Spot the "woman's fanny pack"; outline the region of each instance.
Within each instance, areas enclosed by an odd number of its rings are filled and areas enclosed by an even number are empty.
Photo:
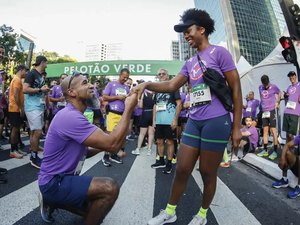
[[[232,111],[233,109],[233,105],[232,94],[231,90],[227,84],[226,79],[217,71],[213,69],[209,68],[206,67],[201,60],[198,54],[197,53],[198,62],[203,72],[203,79],[205,83],[209,86],[211,90],[217,97],[221,102],[226,110],[228,111]]]

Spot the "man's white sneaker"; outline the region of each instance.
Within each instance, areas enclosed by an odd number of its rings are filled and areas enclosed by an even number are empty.
[[[136,155],[140,155],[140,152],[138,148],[134,150],[133,149],[132,154]]]
[[[162,210],[161,209],[160,214],[148,221],[148,225],[162,225],[168,223],[172,223],[176,221],[177,219],[177,218],[176,214],[172,215],[167,214],[165,210]]]
[[[195,215],[191,221],[188,225],[205,225],[207,223],[207,219],[205,217],[205,219],[198,215]]]
[[[147,151],[147,156],[150,156],[152,151],[153,150],[149,149]]]

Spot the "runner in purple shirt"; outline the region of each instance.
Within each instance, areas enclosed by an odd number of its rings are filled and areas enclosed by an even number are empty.
[[[52,102],[52,116],[54,117],[57,112],[65,107],[66,105],[65,97],[64,97],[62,92],[61,85],[62,81],[69,75],[63,73],[63,74],[60,75],[60,84],[58,85],[54,85],[52,89],[52,93],[49,97],[50,102]]]
[[[111,132],[117,125],[121,119],[125,106],[124,102],[127,97],[129,93],[129,87],[125,83],[129,77],[130,72],[127,68],[123,68],[120,72],[118,81],[109,82],[106,86],[103,92],[103,100],[108,102],[107,126],[107,132]],[[122,164],[123,162],[121,158],[125,156],[124,148],[125,144],[124,141],[122,148],[118,154],[111,154],[105,153],[104,157],[102,161],[104,166],[108,167],[111,166],[110,160],[116,163]]]
[[[241,130],[242,135],[242,139],[240,143],[240,147],[244,148],[244,154],[250,152],[254,152],[257,146],[258,140],[258,133],[256,129],[252,124],[252,118],[250,117],[245,117],[245,125]]]
[[[254,120],[256,119],[256,115],[258,106],[259,106],[260,102],[258,99],[254,99],[254,93],[255,92],[251,91],[248,93],[248,97],[247,102],[244,107],[243,119],[245,117],[250,117]]]
[[[278,109],[280,104],[281,95],[281,91],[279,89],[276,85],[270,83],[269,78],[267,75],[263,75],[261,78],[262,85],[259,86],[259,92],[261,100],[262,112],[263,139],[264,146],[262,151],[260,153],[256,154],[261,157],[269,157],[269,159],[274,160],[277,158],[277,154],[278,142],[276,124],[277,119],[276,116],[275,108]],[[267,149],[268,142],[269,130],[271,131],[273,137],[274,147],[273,151],[269,153]],[[276,95],[278,95],[277,100],[276,99]]]
[[[178,143],[180,146],[182,135],[182,133],[185,129],[186,124],[189,116],[190,100],[190,92],[191,88],[189,86],[187,92],[188,93],[182,92],[180,93],[181,99],[182,109],[180,113],[178,121],[177,134],[177,143],[175,140],[175,152],[174,150],[175,155],[177,155]]]
[[[191,58],[186,61],[178,75],[174,78],[168,81],[158,83],[154,82],[141,84],[135,90],[141,95],[145,88],[157,92],[173,92],[177,90],[187,82],[191,84],[192,88],[190,100],[191,104],[190,115],[182,138],[177,161],[176,173],[172,184],[171,193],[166,209],[161,211],[159,215],[148,221],[148,225],[157,225],[176,221],[177,217],[175,212],[177,204],[184,191],[189,177],[200,155],[200,172],[204,181],[204,188],[202,205],[200,209],[192,220],[190,224],[207,224],[206,214],[215,194],[217,174],[218,169],[223,157],[223,153],[231,134],[234,149],[238,147],[241,137],[240,128],[242,109],[241,87],[238,73],[231,55],[225,48],[219,46],[211,45],[208,40],[208,36],[214,31],[214,22],[206,11],[198,9],[190,9],[185,11],[181,18],[182,22],[174,27],[175,31],[183,33],[185,39],[191,47],[196,49],[197,53]],[[225,78],[232,93],[234,114],[233,123],[232,125],[229,113],[224,107],[222,103],[210,89],[210,87],[204,82],[203,77],[207,67],[219,73],[219,76]]]
[[[89,123],[83,114],[93,97],[93,86],[88,82],[87,78],[80,73],[77,73],[64,79],[61,84],[62,90],[68,103],[66,107],[58,112],[54,118],[50,126],[45,143],[44,156],[39,175],[38,182],[41,193],[40,198],[41,215],[44,221],[49,222],[53,222],[52,213],[56,207],[65,209],[83,216],[87,225],[93,225],[100,224],[113,206],[118,196],[119,188],[117,184],[113,179],[106,177],[100,177],[78,176],[81,171],[85,158],[90,157],[100,152],[104,149],[110,152],[117,152],[120,148],[127,133],[130,118],[134,108],[137,103],[137,96],[135,93],[126,99],[126,105],[121,119],[118,125],[109,135],[96,126]]]
[[[288,142],[292,140],[294,135],[298,134],[298,129],[300,110],[300,83],[298,82],[296,73],[294,71],[290,71],[287,76],[289,77],[291,83],[292,84],[288,86],[286,93],[285,91],[284,97],[286,101],[286,107],[284,112],[283,123],[283,131],[286,131],[286,142]]]

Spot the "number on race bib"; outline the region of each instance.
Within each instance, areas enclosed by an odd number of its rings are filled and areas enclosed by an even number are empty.
[[[268,110],[267,112],[263,112],[262,117],[263,118],[270,118],[270,112]]]
[[[295,110],[296,108],[296,102],[288,101],[286,106],[287,108]]]
[[[207,104],[211,102],[211,94],[209,86],[204,83],[202,83],[192,88],[192,92],[190,96],[190,103],[191,107],[200,106],[198,105],[203,105]]]

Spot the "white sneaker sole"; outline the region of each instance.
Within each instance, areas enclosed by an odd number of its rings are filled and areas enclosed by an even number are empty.
[[[161,225],[169,223],[172,223],[176,221],[177,220],[177,216],[176,215],[170,218],[171,219],[166,220],[159,224]],[[148,222],[147,225],[151,225],[153,224]]]

